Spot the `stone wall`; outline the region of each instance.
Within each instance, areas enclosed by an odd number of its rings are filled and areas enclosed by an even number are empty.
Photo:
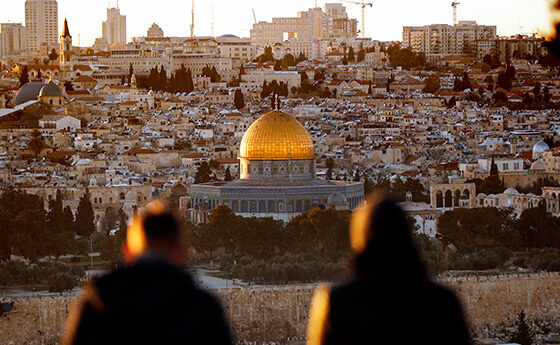
[[[479,277],[451,278],[441,282],[454,288],[462,301],[472,326],[479,327],[488,325],[496,326],[508,319],[513,319],[520,310],[526,310],[529,318],[535,317],[560,320],[560,274],[537,274]],[[289,339],[303,339],[305,335],[309,307],[314,285],[299,285],[295,286],[244,288],[223,289],[215,291],[222,300],[237,339],[259,342],[272,341],[283,342]],[[0,345],[9,344],[46,344],[57,344],[71,303],[75,300],[75,296],[61,296],[59,297],[39,297],[15,299],[17,312],[0,318]]]

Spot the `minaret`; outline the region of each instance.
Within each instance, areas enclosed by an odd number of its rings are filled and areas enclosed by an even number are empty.
[[[62,34],[60,37],[60,52],[59,56],[60,60],[60,70],[63,72],[69,72],[71,69],[72,42],[72,37],[69,31],[67,20],[65,18]]]

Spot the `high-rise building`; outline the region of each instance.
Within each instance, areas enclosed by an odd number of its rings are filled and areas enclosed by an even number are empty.
[[[476,40],[495,38],[497,30],[495,26],[478,25],[475,21],[461,21],[456,25],[452,26],[445,24],[436,24],[418,27],[403,27],[403,48],[410,48],[413,52],[424,53],[427,59],[432,62],[449,55],[472,56],[476,54]]]
[[[110,46],[119,45],[123,45],[127,43],[126,26],[126,16],[120,14],[120,10],[117,6],[117,8],[107,8],[107,20],[102,23],[102,38],[107,40],[107,44]]]
[[[26,40],[25,49],[32,51],[40,51],[42,44],[51,45],[56,45],[58,42],[58,5],[56,0],[26,0],[25,5],[25,10]]]
[[[262,21],[253,25],[251,32],[251,39],[256,45],[264,46],[293,39],[302,39],[306,40],[315,39],[351,39],[357,37],[357,20],[349,18],[345,8],[342,4],[325,4],[325,11],[318,7],[309,9],[308,11],[299,12],[297,17],[273,18],[271,22]]]
[[[0,23],[0,57],[2,57],[15,54],[21,50],[25,49],[25,27],[20,24],[22,23]]]

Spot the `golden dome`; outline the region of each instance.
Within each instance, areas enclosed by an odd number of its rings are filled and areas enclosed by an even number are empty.
[[[303,125],[291,115],[276,110],[265,114],[260,117],[252,123],[243,136],[240,147],[240,158],[252,160],[263,160],[314,159],[314,150],[313,143],[309,134]]]

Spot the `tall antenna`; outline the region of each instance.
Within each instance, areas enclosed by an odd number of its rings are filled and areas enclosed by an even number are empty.
[[[80,47],[81,46],[80,41],[80,33],[78,33],[78,46]]]
[[[214,5],[212,2],[211,7],[211,31],[212,37],[215,37],[214,28]]]
[[[117,0],[116,4],[116,8],[119,9],[119,1]]]
[[[194,8],[195,4],[194,0],[192,0],[192,10],[191,17],[192,15],[191,22],[190,30],[191,32],[191,37],[195,38],[194,37]]]

